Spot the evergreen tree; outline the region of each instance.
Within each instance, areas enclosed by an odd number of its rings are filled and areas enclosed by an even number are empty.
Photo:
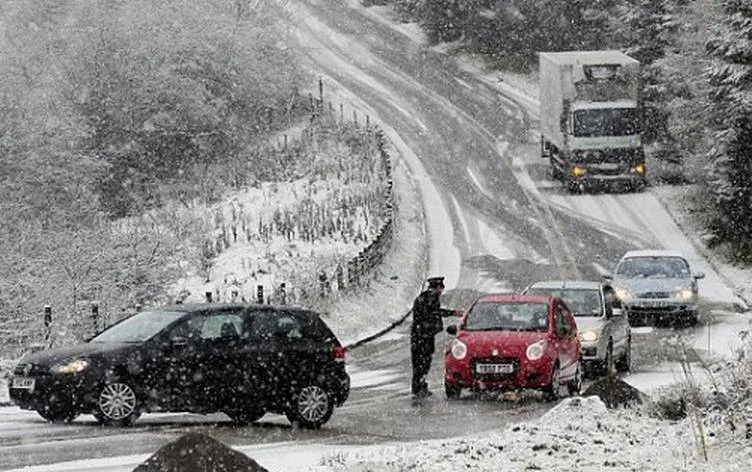
[[[644,112],[644,127],[643,138],[645,143],[660,142],[670,142],[671,138],[668,131],[668,120],[667,103],[669,96],[661,60],[665,55],[666,48],[671,45],[677,26],[671,14],[669,0],[629,0],[616,9],[617,13],[614,25],[616,39],[625,52],[641,62],[642,94],[642,104]]]
[[[709,157],[707,191],[711,197],[707,223],[713,237],[711,244],[729,244],[734,251],[734,258],[747,262],[752,262],[752,154],[752,4],[744,0],[726,0],[721,3],[725,17],[706,46],[712,61],[708,76],[711,88],[709,109],[710,125],[714,131],[714,140]]]

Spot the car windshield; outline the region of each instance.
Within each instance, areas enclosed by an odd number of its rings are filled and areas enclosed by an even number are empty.
[[[136,343],[146,341],[158,333],[173,322],[183,316],[185,312],[161,311],[144,311],[130,317],[112,326],[93,338],[90,342],[95,343]]]
[[[616,275],[623,278],[684,278],[689,277],[690,273],[688,264],[682,257],[634,257],[625,259],[617,268]]]
[[[485,302],[479,302],[472,307],[467,316],[463,329],[469,331],[548,331],[548,305],[543,303]]]
[[[599,316],[603,315],[601,298],[599,290],[595,289],[567,289],[545,288],[532,288],[527,292],[533,294],[539,294],[559,297],[563,299],[575,316]]]

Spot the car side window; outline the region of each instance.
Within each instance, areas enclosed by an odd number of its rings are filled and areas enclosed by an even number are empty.
[[[241,314],[236,312],[215,312],[207,315],[204,319],[201,329],[200,337],[204,340],[231,340],[240,339],[243,325],[243,319]]]
[[[291,313],[285,311],[269,310],[261,310],[253,313],[251,329],[255,336],[263,340],[289,340],[300,339],[304,337],[304,325],[298,317]]]
[[[206,313],[192,317],[177,325],[170,333],[170,339],[182,338],[192,341],[206,341],[225,340],[230,341],[240,339],[243,326],[243,321],[242,314],[235,312],[223,312]]]

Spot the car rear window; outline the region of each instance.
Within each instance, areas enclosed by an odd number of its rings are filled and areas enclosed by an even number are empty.
[[[552,296],[562,298],[575,316],[601,316],[603,313],[601,297],[599,290],[593,289],[560,289],[532,288],[526,293]]]
[[[463,329],[468,331],[548,331],[548,305],[544,303],[504,302],[479,302],[474,305],[468,313]]]

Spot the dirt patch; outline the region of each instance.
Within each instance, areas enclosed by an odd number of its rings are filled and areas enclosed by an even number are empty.
[[[189,433],[164,446],[157,451],[143,463],[134,469],[133,472],[270,472],[246,455],[232,449],[220,442],[206,435],[198,433]]]
[[[588,387],[582,395],[583,397],[591,396],[595,396],[599,397],[607,407],[612,409],[622,407],[628,407],[644,403],[647,399],[646,395],[627,383],[617,378],[607,377],[597,381]]]

